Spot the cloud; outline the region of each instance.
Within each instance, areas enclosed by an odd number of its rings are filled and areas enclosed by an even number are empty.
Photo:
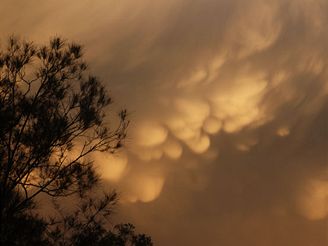
[[[128,161],[127,155],[125,152],[121,152],[113,154],[111,154],[102,152],[100,153],[94,154],[93,159],[96,164],[96,166],[98,173],[102,176],[100,177],[104,179],[113,182],[118,182],[123,176],[126,170]]]
[[[322,180],[312,180],[307,182],[306,186],[303,191],[300,197],[299,206],[301,213],[307,218],[311,220],[318,220],[326,218],[328,215],[328,181]]]
[[[239,245],[241,241],[246,245],[324,245],[324,222],[327,218],[327,177],[326,172],[327,126],[327,84],[328,2],[324,0],[261,1],[257,0],[207,0],[189,1],[185,0],[153,1],[147,0],[99,1],[49,1],[40,3],[35,0],[27,2],[4,0],[0,12],[3,17],[0,27],[4,35],[14,33],[42,42],[52,35],[57,34],[84,43],[86,48],[86,57],[91,66],[91,70],[100,76],[108,86],[115,100],[115,106],[124,105],[131,111],[131,127],[124,152],[114,156],[102,154],[96,156],[96,162],[106,181],[119,187],[126,205],[133,211],[131,216],[144,223],[164,245],[171,244],[174,237],[181,244],[200,245],[199,234],[206,235],[208,245]],[[166,227],[172,229],[165,233],[156,221],[167,221]],[[168,210],[168,215],[161,215],[164,208]],[[187,233],[181,233],[181,225]]]
[[[134,188],[130,189],[130,191],[128,191],[132,194],[126,199],[131,202],[135,202],[139,201],[144,202],[148,202],[152,201],[158,197],[162,189],[164,184],[164,180],[163,178],[159,176],[155,177],[147,175],[140,175],[131,180],[131,182]]]

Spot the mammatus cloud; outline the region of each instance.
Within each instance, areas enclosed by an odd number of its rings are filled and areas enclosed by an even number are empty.
[[[189,224],[180,223],[184,228],[209,234],[207,245],[240,245],[240,240],[247,245],[313,245],[324,246],[324,223],[328,216],[327,173],[326,150],[328,146],[326,124],[328,82],[327,84],[328,4],[326,0],[286,0],[271,1],[249,0],[202,0],[194,1],[184,0],[156,1],[144,0],[102,1],[40,2],[36,0],[28,2],[4,0],[0,14],[5,18],[0,27],[4,34],[15,33],[42,42],[55,33],[82,42],[86,47],[86,55],[94,72],[106,80],[117,105],[124,105],[130,110],[131,126],[125,149],[114,155],[100,154],[94,157],[103,178],[111,184],[120,187],[123,199],[140,223],[146,220],[145,227],[154,229],[156,237],[162,239],[163,245],[172,244],[167,238],[174,236],[181,246],[186,244],[187,236],[175,235],[172,231],[176,222],[166,222],[171,229],[169,237],[158,225],[152,225],[151,221],[164,219],[152,215],[143,207],[151,206],[159,215],[165,206],[172,217],[179,216]],[[190,245],[201,245],[194,236],[189,235]],[[195,214],[195,210],[202,211],[205,207],[209,214]],[[268,239],[259,235],[276,236]],[[18,14],[8,16],[14,9]],[[286,232],[279,229],[287,226]],[[191,213],[195,221],[188,218]],[[22,9],[29,10],[23,15]],[[272,225],[271,229],[262,225]],[[296,234],[305,234],[297,238]]]
[[[254,129],[274,120],[281,107],[288,106],[307,96],[306,82],[302,80],[301,76],[323,76],[325,63],[322,55],[317,52],[310,54],[313,48],[307,42],[299,44],[299,49],[303,48],[303,53],[297,53],[292,45],[284,44],[284,39],[294,36],[286,34],[290,18],[302,19],[306,15],[308,25],[301,34],[312,33],[312,27],[319,25],[317,20],[306,13],[302,4],[295,1],[286,5],[282,2],[268,3],[261,1],[252,1],[246,5],[242,3],[235,5],[226,21],[227,26],[217,30],[213,29],[209,31],[224,37],[218,40],[207,48],[200,38],[195,37],[195,46],[199,45],[198,50],[190,49],[172,54],[172,58],[181,59],[180,56],[188,56],[197,59],[193,62],[187,62],[190,66],[182,69],[184,73],[179,73],[178,69],[171,69],[172,75],[159,73],[158,78],[154,73],[154,81],[146,81],[147,91],[142,92],[144,104],[151,106],[145,114],[141,112],[141,119],[136,121],[131,133],[133,145],[129,150],[133,153],[134,157],[147,162],[182,158],[183,152],[190,151],[197,155],[205,154],[210,148],[212,139],[224,132],[231,134],[235,134],[244,129]],[[255,137],[235,144],[236,148],[242,151],[248,151],[259,142]],[[276,130],[276,134],[281,137],[287,137],[292,130],[285,121]],[[293,16],[288,16],[284,19],[283,6],[292,10],[299,7],[299,12]],[[301,107],[310,107],[303,112],[313,111],[318,98],[309,98],[308,104]],[[165,47],[165,43],[155,38],[149,47]],[[185,17],[191,25],[204,20],[195,18]],[[178,28],[170,26],[169,19],[166,28],[167,32],[175,34],[173,29]],[[291,53],[277,58],[275,53],[283,52],[290,49]],[[321,98],[326,95],[327,90],[323,88],[319,92]],[[187,52],[195,52],[199,53],[200,58],[195,57]],[[156,64],[158,57],[149,57],[150,61]],[[206,54],[208,49],[218,50],[210,55]],[[136,106],[137,113],[145,105]],[[200,25],[212,27],[210,23],[201,23]],[[165,49],[160,57],[166,58]],[[324,84],[321,80],[312,83]],[[172,25],[179,25],[173,21]],[[271,55],[272,61],[268,60]],[[190,33],[187,28],[185,32]]]
[[[299,208],[301,213],[307,218],[311,220],[318,220],[326,218],[328,215],[328,181],[326,180],[315,179],[308,181],[303,189],[299,198]]]

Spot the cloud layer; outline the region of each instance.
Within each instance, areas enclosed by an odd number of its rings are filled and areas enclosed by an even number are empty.
[[[86,55],[92,70],[108,84],[117,106],[122,105],[129,109],[132,122],[125,150],[113,156],[105,154],[94,156],[105,181],[121,189],[123,202],[122,210],[154,235],[156,245],[310,245],[323,246],[327,244],[328,192],[328,171],[326,150],[328,146],[327,58],[328,30],[328,2],[324,0],[233,1],[221,0],[111,1],[42,1],[34,0],[27,2],[2,0],[0,28],[4,36],[16,33],[40,43],[57,34],[84,43],[86,48]]]

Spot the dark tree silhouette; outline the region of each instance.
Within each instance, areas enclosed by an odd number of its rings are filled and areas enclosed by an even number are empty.
[[[0,54],[0,241],[10,240],[10,229],[9,224],[15,225],[14,221],[21,220],[31,224],[44,238],[39,238],[42,242],[58,245],[82,245],[89,240],[91,244],[108,242],[100,245],[126,245],[107,243],[123,238],[132,245],[151,245],[150,239],[141,235],[135,235],[133,227],[126,226],[118,227],[113,231],[107,231],[102,219],[109,214],[108,207],[112,206],[116,198],[116,193],[111,193],[99,200],[95,200],[88,197],[88,191],[97,183],[98,178],[94,170],[92,161],[88,157],[92,153],[98,151],[106,151],[113,152],[122,145],[122,141],[125,137],[128,124],[125,109],[118,113],[118,117],[109,119],[105,114],[105,108],[111,103],[111,99],[106,92],[105,88],[96,78],[85,74],[87,67],[82,58],[81,46],[73,43],[68,43],[59,38],[53,38],[47,46],[37,46],[30,42],[22,41],[15,38],[10,38],[7,46]],[[48,222],[30,213],[31,209],[36,205],[36,199],[41,194],[46,194],[54,200],[76,194],[81,200],[81,206],[76,211],[69,215],[61,214],[61,221],[55,218]],[[139,244],[143,239],[146,244]]]
[[[60,216],[52,219],[50,223],[48,223],[48,231],[46,231],[47,239],[43,239],[39,241],[54,245],[98,246],[151,246],[153,245],[150,237],[143,234],[135,234],[135,227],[131,224],[120,224],[113,226],[109,231],[106,219],[112,212],[111,208],[112,208],[116,201],[116,196],[114,193],[110,195],[106,195],[101,199],[96,200],[90,197],[82,201],[79,207],[75,211],[68,214],[63,211],[57,203],[56,205]]]

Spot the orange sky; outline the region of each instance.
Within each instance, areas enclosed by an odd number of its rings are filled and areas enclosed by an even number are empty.
[[[120,219],[133,221],[139,230],[150,234],[158,246],[203,246],[328,246],[328,83],[328,28],[328,0],[157,0],[127,0],[31,1],[0,0],[0,17],[1,43],[12,33],[41,44],[56,35],[82,43],[91,69],[107,84],[117,107],[127,107],[131,114],[131,125],[125,149],[115,155],[97,154],[94,158],[108,187],[118,187],[121,194]]]

